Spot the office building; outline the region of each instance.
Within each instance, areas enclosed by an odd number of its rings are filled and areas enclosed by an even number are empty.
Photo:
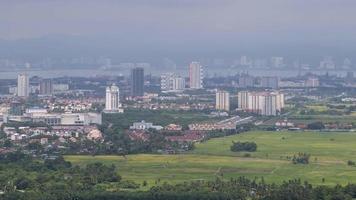
[[[216,94],[216,102],[215,106],[216,110],[229,111],[230,109],[230,96],[228,92],[226,91],[217,91]]]
[[[200,63],[198,62],[192,62],[189,67],[189,84],[190,88],[195,89],[199,89],[203,88],[203,69]]]
[[[245,111],[254,113],[266,116],[275,116],[279,114],[284,107],[284,94],[277,92],[251,92],[243,91],[238,93],[238,108]]]
[[[144,94],[144,69],[140,67],[136,67],[131,70],[131,96],[137,97],[138,96],[143,96]]]
[[[42,95],[52,95],[53,91],[53,84],[51,79],[43,79],[40,81],[39,88],[39,94]]]
[[[121,108],[120,99],[119,89],[114,83],[112,86],[108,86],[106,89],[106,96],[105,111],[103,112],[123,112],[123,109]]]
[[[20,74],[18,75],[17,86],[17,96],[22,97],[28,97],[30,92],[29,83],[29,78],[27,74]]]

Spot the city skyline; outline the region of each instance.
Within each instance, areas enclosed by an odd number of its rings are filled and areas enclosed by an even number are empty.
[[[114,0],[0,0],[0,200],[68,199],[93,200],[99,199],[162,200],[226,200],[307,200],[356,199],[356,50],[356,0]]]

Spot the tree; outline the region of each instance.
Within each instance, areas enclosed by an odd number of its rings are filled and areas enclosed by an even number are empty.
[[[313,122],[307,125],[307,128],[313,130],[320,130],[325,128],[324,124],[323,123],[319,121],[320,122]]]

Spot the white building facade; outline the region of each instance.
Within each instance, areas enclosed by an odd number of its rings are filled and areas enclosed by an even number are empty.
[[[28,97],[30,93],[29,82],[29,78],[27,74],[20,74],[18,75],[17,84],[17,96],[22,97]]]
[[[107,87],[106,90],[106,95],[105,108],[105,112],[123,112],[123,110],[120,103],[120,99],[119,88],[114,84],[112,85]]]
[[[238,93],[238,108],[245,111],[255,113],[266,116],[275,116],[281,113],[281,112],[284,107],[284,94],[277,92],[251,92],[243,91]]]
[[[217,91],[216,94],[216,102],[215,106],[216,110],[218,110],[229,111],[230,109],[230,94],[226,91]]]

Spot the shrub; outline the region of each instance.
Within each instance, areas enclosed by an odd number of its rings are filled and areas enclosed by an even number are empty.
[[[298,153],[298,155],[294,155],[292,159],[292,163],[295,164],[309,164],[309,162],[310,154],[304,153]]]
[[[347,164],[350,166],[355,166],[356,164],[354,161],[348,160]]]
[[[253,152],[257,150],[257,144],[254,142],[234,142],[233,140],[233,144],[230,148],[231,151],[235,152],[244,151]]]
[[[308,129],[313,130],[320,130],[325,128],[324,124],[321,122],[314,122],[307,125],[307,127]]]

